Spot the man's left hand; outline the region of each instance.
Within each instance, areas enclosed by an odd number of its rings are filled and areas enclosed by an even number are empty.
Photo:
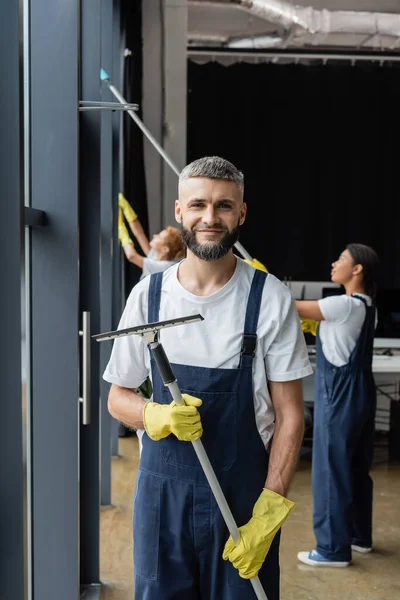
[[[253,516],[247,524],[239,528],[240,540],[237,547],[231,536],[227,541],[223,554],[223,560],[230,560],[234,567],[238,570],[241,577],[247,579],[256,577],[267,555],[275,535],[295,505],[293,502],[268,489],[264,489],[253,508]]]

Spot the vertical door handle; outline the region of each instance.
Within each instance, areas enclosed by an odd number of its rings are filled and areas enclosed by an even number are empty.
[[[82,314],[82,330],[78,332],[82,339],[82,396],[78,399],[82,404],[82,425],[89,425],[91,417],[90,410],[90,346],[91,342],[90,329],[90,312],[84,311]]]

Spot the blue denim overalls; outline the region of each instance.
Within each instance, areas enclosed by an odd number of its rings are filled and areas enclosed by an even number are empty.
[[[333,561],[351,561],[351,543],[369,548],[372,544],[372,482],[369,472],[372,462],[376,404],[376,392],[372,369],[373,343],[375,323],[375,308],[368,306],[364,298],[354,295],[365,303],[366,316],[357,342],[346,365],[337,367],[330,363],[323,354],[319,331],[317,335],[317,354],[312,471],[313,506],[313,525],[317,543],[316,550],[323,556]]]
[[[241,578],[229,561],[223,561],[222,553],[229,534],[190,442],[179,441],[173,434],[159,441],[153,441],[144,433],[142,454],[136,484],[134,507],[134,552],[135,596],[136,600],[254,600],[255,594],[250,582]],[[261,300],[266,274],[255,269],[247,306],[240,365],[233,369],[218,369],[172,364],[172,368],[181,391],[201,398],[203,402],[200,411],[204,432],[201,438],[238,526],[244,525],[252,517],[252,509],[264,486],[268,468],[268,455],[256,426],[253,395],[252,368],[257,338],[256,333]],[[277,535],[259,575],[269,600],[279,600],[279,535]],[[163,273],[152,274],[150,282],[148,322],[158,322]],[[168,403],[172,401],[169,391],[163,384],[153,361],[152,370],[154,400],[159,403]]]

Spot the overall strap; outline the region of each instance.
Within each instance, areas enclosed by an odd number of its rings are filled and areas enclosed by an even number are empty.
[[[372,362],[373,348],[373,343],[375,328],[375,306],[369,306],[365,298],[356,294],[352,294],[352,297],[356,298],[364,303],[366,311],[365,317],[359,337],[353,350],[350,355],[349,362],[350,363],[357,361],[359,365],[371,366]]]
[[[257,341],[257,329],[261,303],[264,285],[267,277],[267,273],[256,269],[254,275],[248,299],[245,320],[241,354],[240,366],[251,366],[255,353]]]
[[[351,296],[360,300],[364,303],[364,304],[367,309],[368,305],[367,302],[365,298],[357,294],[351,294]]]
[[[160,303],[161,297],[161,290],[162,286],[163,272],[158,272],[151,275],[150,279],[148,297],[148,322],[151,323],[158,322],[159,320]]]
[[[375,306],[371,305],[368,305],[368,304],[365,298],[356,294],[352,294],[352,297],[356,298],[360,300],[364,303],[366,310],[366,315],[364,323],[368,323],[369,321],[372,325],[374,331],[375,328],[375,318],[376,310]]]

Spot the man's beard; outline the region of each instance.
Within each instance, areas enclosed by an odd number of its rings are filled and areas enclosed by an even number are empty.
[[[196,229],[192,230],[185,227],[182,222],[181,227],[181,234],[184,245],[198,258],[205,261],[215,261],[224,257],[239,239],[239,221],[238,224],[233,230],[229,232],[225,228],[213,225],[210,229],[214,230],[218,229],[224,232],[223,237],[217,242],[210,241],[210,242],[199,243],[196,238]],[[206,227],[202,226],[203,231],[207,229]]]

